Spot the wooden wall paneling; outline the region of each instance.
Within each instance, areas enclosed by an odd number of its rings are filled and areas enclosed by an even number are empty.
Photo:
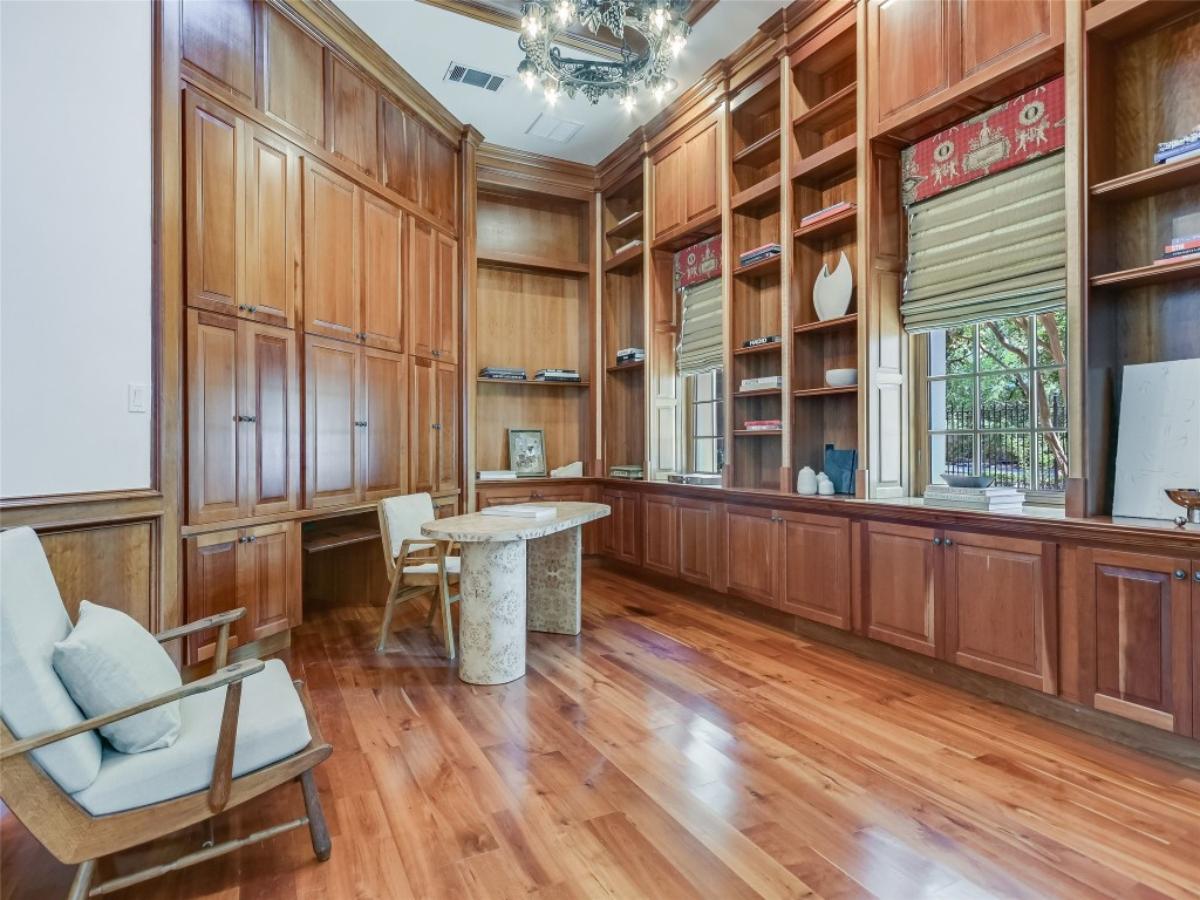
[[[724,531],[724,504],[680,497],[674,499],[677,512],[678,548],[678,578],[718,591],[724,589],[724,580],[722,546]]]
[[[685,140],[685,161],[684,159],[686,191],[685,217],[688,222],[703,219],[720,211],[718,137],[720,133],[719,120],[715,118],[697,134]]]
[[[292,511],[298,508],[300,477],[300,385],[295,333],[290,330],[249,322],[239,323],[238,373],[239,415],[252,420],[238,422],[243,486],[241,508],[243,515],[260,516]]]
[[[187,620],[192,621],[237,608],[241,605],[241,596],[246,586],[238,582],[238,559],[242,534],[238,529],[227,529],[203,534],[185,540],[186,580],[185,612]],[[215,631],[205,631],[187,638],[187,662],[194,663],[210,658],[214,652],[216,635]],[[251,640],[252,619],[245,617],[231,626],[229,644],[232,649]]]
[[[409,492],[434,492],[437,449],[436,425],[438,416],[436,367],[434,361],[410,355],[410,436],[408,451],[410,469]]]
[[[771,606],[777,606],[779,594],[780,555],[781,551],[777,514],[772,510],[760,507],[728,504],[725,511],[725,535],[727,588],[730,593]]]
[[[378,95],[374,85],[355,68],[332,52],[328,54],[327,77],[328,84],[327,141],[329,151],[358,167],[369,176],[375,177],[378,173],[377,142]]]
[[[944,537],[945,658],[952,663],[1054,695],[1058,684],[1058,659],[1056,546],[1052,543],[947,530]]]
[[[297,294],[300,288],[300,237],[301,192],[298,152],[292,145],[258,125],[248,124],[245,130],[245,287],[242,313],[260,321],[289,326],[293,325]]]
[[[367,501],[406,492],[408,443],[406,414],[409,409],[407,359],[402,355],[366,347],[361,350],[360,367],[359,410],[356,421],[359,442],[361,499]]]
[[[478,372],[473,324],[476,317],[478,290],[476,227],[478,200],[477,151],[483,135],[469,127],[464,129],[460,143],[461,204],[459,233],[461,240],[459,259],[461,319],[460,330],[462,374]],[[475,511],[476,417],[477,392],[466,377],[460,377],[461,425],[459,432],[460,471],[462,510]]]
[[[434,281],[431,297],[434,314],[434,356],[442,362],[456,363],[458,359],[460,294],[458,271],[458,245],[456,239],[437,231],[434,244],[436,267],[433,273]]]
[[[404,349],[405,288],[404,253],[405,218],[398,207],[363,190],[361,195],[361,338],[367,346],[400,352]]]
[[[435,297],[438,261],[436,251],[434,230],[426,223],[411,216],[409,222],[407,251],[405,257],[408,273],[408,293],[406,299],[408,323],[407,347],[410,353],[426,359],[433,359],[438,339]]]
[[[642,498],[642,527],[643,543],[642,566],[657,573],[673,577],[679,574],[679,536],[674,497],[646,493]]]
[[[80,601],[85,600],[122,611],[149,630],[158,630],[161,611],[157,608],[158,544],[155,532],[158,522],[147,520],[75,526],[39,532],[39,538],[65,607],[72,621],[76,621]]]
[[[183,61],[204,76],[210,87],[220,91],[233,93],[252,101],[255,95],[254,8],[253,0],[188,0],[181,3],[181,53]]]
[[[840,629],[849,630],[851,626],[851,553],[850,520],[842,517],[780,511],[782,550],[781,556],[782,570],[779,604],[783,610]]]
[[[294,522],[281,522],[251,527],[241,530],[237,554],[237,579],[239,586],[238,602],[247,607],[249,640],[258,641],[301,624],[302,615],[300,526]]]
[[[950,45],[955,36],[958,5],[954,0],[926,0],[919,2],[904,0],[869,0],[868,25],[868,44],[873,50],[869,57],[870,105],[872,127],[903,112],[949,88],[952,82],[951,60],[955,58],[956,47]],[[913,52],[916,47],[922,48],[918,55]]]
[[[921,526],[872,521],[867,523],[864,551],[866,557],[863,605],[863,630],[866,636],[928,656],[939,656],[943,645],[943,606],[941,580],[940,534],[934,529]]]
[[[474,325],[478,366],[499,365],[523,367],[531,379],[541,367],[576,368],[587,379],[589,355],[586,282],[578,277],[505,268],[481,267],[478,276],[479,305]],[[568,388],[549,386],[537,389],[543,391],[573,390]],[[506,387],[488,384],[480,387],[486,389]]]
[[[434,429],[436,446],[433,469],[433,487],[438,492],[452,491],[458,487],[459,477],[459,436],[458,432],[459,410],[459,370],[451,364],[438,362],[433,370],[436,389],[436,425]]]
[[[416,116],[404,106],[384,96],[381,100],[380,115],[381,179],[386,186],[414,204],[425,206],[424,195],[425,183],[422,153],[424,130]]]
[[[239,445],[241,401],[238,384],[238,319],[193,309],[187,312],[188,492],[188,520],[191,525],[237,519],[242,512],[244,451]]]
[[[478,251],[480,257],[493,253],[530,257],[568,264],[587,263],[590,251],[589,244],[590,226],[585,203],[569,195],[489,188],[482,190],[476,220]]]
[[[324,51],[321,44],[280,10],[264,2],[258,6],[262,11],[260,30],[261,86],[262,95],[259,106],[268,117],[298,130],[320,145],[325,141]]]
[[[358,190],[352,182],[324,166],[306,157],[304,161],[304,272],[305,332],[348,340],[357,340],[361,325],[359,233]]]
[[[357,463],[359,434],[358,420],[361,352],[354,344],[309,335],[305,338],[306,442],[305,494],[307,507],[313,509],[332,507],[352,503],[358,498],[360,467]]]
[[[686,218],[687,178],[686,147],[682,143],[653,162],[653,175],[651,182],[653,193],[653,237],[657,238],[682,225]]]
[[[184,94],[184,169],[187,177],[185,232],[187,239],[187,305],[219,312],[237,313],[243,293],[242,249],[244,245],[244,150],[243,121],[229,110],[189,89]]]
[[[958,14],[961,23],[960,58],[959,71],[964,79],[991,67],[1003,65],[1007,56],[1038,41],[1053,40],[1061,41],[1063,37],[1065,3],[1054,0],[1009,0],[1001,4],[982,2],[960,2]]]
[[[423,184],[421,202],[424,208],[438,220],[449,226],[454,226],[457,220],[457,179],[458,151],[429,129],[422,129],[421,172]]]

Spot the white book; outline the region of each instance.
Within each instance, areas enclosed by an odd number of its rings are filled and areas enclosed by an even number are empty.
[[[1020,499],[988,502],[984,501],[965,500],[956,500],[926,497],[925,501],[926,505],[939,507],[978,510],[1020,510],[1024,504],[1023,495]]]
[[[488,507],[481,511],[483,515],[490,516],[512,518],[526,518],[536,520],[552,518],[556,513],[555,508],[548,506],[542,506],[531,504],[513,504]]]
[[[960,487],[938,484],[930,484],[925,491],[926,496],[933,495],[948,497],[978,497],[1011,496],[1018,492],[1015,487],[1005,486],[992,486],[984,488],[966,487]]]
[[[481,470],[478,475],[479,480],[484,481],[503,480],[516,479],[517,477],[515,470]]]

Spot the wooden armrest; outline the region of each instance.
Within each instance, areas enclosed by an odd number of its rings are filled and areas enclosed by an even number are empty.
[[[247,614],[244,607],[217,614],[161,632],[154,637],[160,644],[190,635],[201,630],[227,625],[242,618]]]
[[[207,676],[128,707],[91,718],[70,727],[13,742],[0,748],[0,760],[19,755],[88,731],[94,730],[120,720],[181,699],[218,688],[239,683],[245,678],[263,670],[265,663],[255,658],[231,664]],[[239,684],[237,693],[241,694]]]
[[[430,538],[406,539],[402,542],[399,554],[396,558],[397,565],[410,565],[434,562],[447,555],[453,544],[449,539]],[[410,555],[410,546],[422,546],[430,544],[435,553],[431,556],[416,556]],[[419,552],[427,552],[423,550]]]

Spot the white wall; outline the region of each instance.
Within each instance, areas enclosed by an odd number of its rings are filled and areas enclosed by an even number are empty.
[[[72,0],[68,2],[0,2],[0,497],[147,487],[151,476],[151,414],[128,412],[128,385],[151,383],[152,50],[150,6],[145,0]]]

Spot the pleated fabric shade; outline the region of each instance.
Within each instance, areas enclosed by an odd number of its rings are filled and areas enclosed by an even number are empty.
[[[705,282],[685,289],[679,342],[677,348],[677,366],[681,374],[695,374],[721,367],[723,363],[723,311],[721,279],[715,278]]]
[[[1048,311],[1065,304],[1066,283],[1065,184],[1063,153],[1051,154],[910,206],[909,211],[909,246],[901,314],[908,332],[923,332],[997,318]]]

